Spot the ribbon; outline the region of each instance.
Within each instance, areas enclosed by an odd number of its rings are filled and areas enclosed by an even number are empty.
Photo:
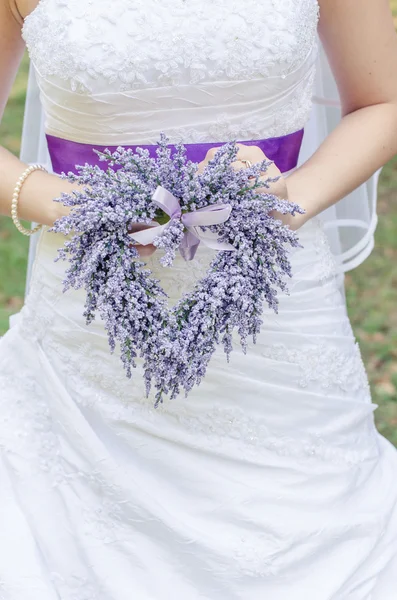
[[[107,163],[100,161],[98,155],[94,153],[93,149],[104,151],[107,147],[110,152],[114,152],[118,146],[110,145],[105,146],[72,141],[46,134],[47,143],[53,170],[56,174],[70,171],[77,173],[76,165],[82,165],[86,163],[97,166],[103,169],[107,168]],[[282,173],[289,171],[297,166],[304,132],[302,129],[280,137],[251,140],[236,140],[248,146],[257,146],[262,150],[269,160],[272,160]],[[189,143],[184,144],[186,151],[186,157],[193,162],[201,162],[205,157],[208,150],[213,147],[218,147],[227,142],[219,142]],[[118,144],[126,148],[129,148],[135,152],[138,147],[148,150],[151,157],[156,158],[157,144],[140,144],[136,145],[126,144]],[[174,152],[176,148],[175,144],[169,144],[170,149]],[[117,171],[118,164],[113,167]]]
[[[163,225],[150,224],[148,229],[143,230],[129,234],[133,239],[140,244],[145,245],[152,243],[156,237],[161,235],[170,225],[173,220],[180,220],[186,229],[182,240],[179,249],[182,256],[186,261],[192,260],[200,243],[212,249],[223,250],[235,250],[234,246],[226,242],[219,242],[217,233],[208,230],[204,231],[200,228],[223,223],[229,218],[231,211],[231,206],[227,204],[216,204],[207,206],[190,212],[182,213],[179,201],[171,192],[162,186],[158,186],[152,196],[153,203],[170,216],[170,221]]]

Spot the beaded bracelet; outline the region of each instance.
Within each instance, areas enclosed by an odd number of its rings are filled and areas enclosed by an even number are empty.
[[[18,203],[21,190],[22,186],[29,175],[36,170],[41,170],[47,172],[47,170],[41,165],[37,164],[33,164],[26,169],[19,178],[17,182],[13,193],[11,207],[11,216],[16,228],[23,234],[29,236],[40,230],[43,226],[42,224],[38,224],[37,226],[32,229],[27,229],[23,226],[19,220],[17,213]]]

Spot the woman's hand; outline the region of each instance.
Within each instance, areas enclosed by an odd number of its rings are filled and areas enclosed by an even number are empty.
[[[259,179],[265,181],[269,178],[279,178],[276,182],[271,182],[266,186],[257,188],[257,192],[272,194],[282,199],[288,200],[288,195],[287,180],[282,175],[276,164],[272,163]],[[242,160],[248,160],[252,163],[258,163],[264,160],[269,160],[259,146],[236,143],[236,145],[239,149],[237,155],[237,160],[231,163],[233,168],[237,170],[246,168],[245,164]],[[284,224],[288,225],[293,229],[297,229],[302,223],[298,222],[298,219],[290,214],[284,215],[275,211],[270,214],[276,218],[281,220]],[[214,158],[215,154],[219,147],[213,147],[208,150],[205,158],[198,166],[198,174],[202,173],[206,165]]]
[[[61,202],[54,202],[54,207],[56,212],[51,214],[46,220],[48,225],[52,225],[55,220],[69,214],[72,209]],[[66,180],[63,180],[58,177],[59,184],[61,192],[65,192],[70,194],[73,190],[82,190],[87,187],[76,183],[71,183]],[[138,243],[134,243],[131,237],[131,242],[136,248],[140,256],[143,257],[149,256],[153,254],[157,248],[153,244],[143,245]],[[128,227],[128,232],[131,233],[146,229],[150,226],[144,223],[131,223]]]
[[[280,177],[276,182],[270,182],[269,187],[257,188],[259,192],[274,194],[280,198],[284,199],[288,199],[288,192],[285,178],[283,178],[280,171],[273,162],[261,178],[265,180],[270,177],[275,178]],[[246,168],[242,160],[248,160],[252,163],[261,162],[268,158],[258,146],[250,146],[238,143],[239,150],[237,156],[237,160],[231,164],[236,170]],[[152,243],[144,246],[140,244],[134,244],[141,256],[150,256],[158,249]],[[218,147],[214,147],[209,149],[204,160],[198,164],[198,173],[202,173],[205,167],[208,163],[214,157]],[[129,229],[130,233],[143,230],[150,226],[140,223],[132,223]],[[273,215],[285,222],[292,215],[283,215],[278,213]]]
[[[241,160],[248,160],[252,163],[258,163],[264,160],[269,160],[263,152],[258,146],[236,143],[236,145],[239,149],[237,155],[237,160],[231,163],[235,170],[245,169],[247,167]],[[282,176],[280,171],[274,163],[272,163],[260,178],[266,181],[267,178],[275,178],[279,177],[278,181],[270,183],[270,187],[258,188],[258,191],[270,193],[284,199],[288,199],[288,192],[285,180]],[[215,156],[215,154],[219,147],[213,147],[208,150],[205,158],[198,166],[198,173],[202,173],[205,167]]]

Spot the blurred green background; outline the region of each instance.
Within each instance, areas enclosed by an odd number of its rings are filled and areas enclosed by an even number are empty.
[[[349,313],[355,333],[360,345],[369,376],[374,400],[379,406],[376,412],[377,425],[381,433],[387,437],[397,446],[397,199],[397,156],[384,169],[381,176],[379,190],[379,223],[376,235],[376,246],[371,256],[358,268],[347,275],[346,282]],[[9,218],[0,217],[0,335],[7,330],[9,315],[19,310],[23,301],[28,245],[28,239],[17,232]],[[16,154],[19,150],[23,114],[28,63],[25,57],[19,72],[0,127],[0,143]],[[397,28],[397,0],[391,0],[391,4]]]

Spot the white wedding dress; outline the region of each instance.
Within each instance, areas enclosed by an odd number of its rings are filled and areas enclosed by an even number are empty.
[[[397,591],[397,450],[376,431],[368,382],[337,280],[335,264],[322,223],[317,217],[298,230],[303,248],[293,251],[290,295],[281,295],[279,315],[265,308],[262,331],[245,356],[237,346],[228,365],[222,348],[215,353],[203,383],[189,395],[153,408],[153,397],[145,398],[140,362],[130,381],[125,377],[118,355],[111,355],[101,320],[86,327],[83,315],[84,292],[61,292],[65,263],[53,261],[65,238],[43,230],[40,236],[29,293],[18,321],[0,341],[0,599],[12,600],[393,600]],[[316,50],[317,2],[311,0],[43,0],[24,23],[23,34],[36,69],[48,134],[87,144],[155,144],[162,130],[174,141],[219,143],[232,138],[251,140],[287,134],[304,127],[310,110]],[[147,261],[174,303],[204,273],[214,252],[200,246],[195,259],[187,263],[179,256],[172,270],[161,267],[157,252]]]

